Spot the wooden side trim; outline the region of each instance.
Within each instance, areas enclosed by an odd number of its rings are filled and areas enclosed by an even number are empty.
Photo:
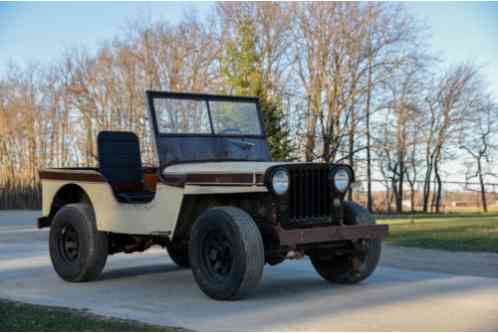
[[[162,182],[167,185],[177,187],[181,187],[182,189],[185,185],[186,181],[186,175],[182,174],[169,174],[167,175],[163,175],[163,177],[161,177]]]
[[[264,174],[242,173],[237,174],[201,173],[196,174],[169,174],[163,175],[162,179],[163,183],[171,186],[182,187],[186,185],[207,186],[240,186],[263,185]]]
[[[39,171],[39,175],[40,179],[54,180],[77,181],[102,182],[106,182],[106,179],[99,172],[92,170],[74,170],[66,169],[68,170],[60,169],[44,169]]]
[[[200,174],[168,174],[161,177],[164,184],[177,187],[185,187],[185,185],[208,186],[240,186],[263,185],[264,174],[245,173],[231,174]],[[40,179],[75,181],[102,182],[106,182],[105,177],[96,170],[55,169],[44,169],[39,171]],[[152,178],[156,175],[144,175]],[[151,181],[152,179],[147,179]]]

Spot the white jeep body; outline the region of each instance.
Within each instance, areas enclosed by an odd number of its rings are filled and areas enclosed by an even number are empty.
[[[159,166],[143,168],[139,139],[135,133],[120,131],[101,131],[97,139],[99,167],[46,169],[40,171],[43,199],[43,216],[38,219],[38,227],[50,227],[49,248],[54,269],[65,281],[80,282],[95,280],[104,268],[107,256],[117,253],[142,252],[155,245],[166,248],[173,262],[182,267],[190,267],[199,286],[204,293],[215,299],[238,299],[258,285],[265,264],[276,265],[285,260],[309,256],[314,267],[324,279],[342,283],[356,283],[368,277],[374,270],[380,257],[381,239],[387,234],[387,226],[378,225],[366,209],[354,203],[343,201],[354,179],[352,167],[341,164],[282,162],[272,161],[257,98],[148,91],[147,97],[154,140]]]
[[[152,168],[143,168],[143,181],[153,193],[150,200],[130,203],[124,202],[117,197],[112,176],[104,172],[101,164],[100,168],[73,168],[45,169],[40,171],[43,193],[43,216],[39,220],[39,227],[49,226],[57,211],[66,204],[83,200],[93,208],[98,231],[119,234],[160,236],[172,240],[179,224],[186,223],[191,225],[202,210],[214,204],[231,204],[243,209],[251,208],[253,216],[260,223],[270,222],[275,233],[283,235],[287,228],[283,226],[289,218],[288,211],[293,212],[291,227],[292,231],[286,230],[291,243],[323,240],[320,229],[307,230],[312,227],[336,227],[342,225],[342,206],[345,192],[337,192],[330,183],[330,174],[342,168],[350,177],[350,181],[354,181],[354,172],[349,166],[318,163],[281,162],[272,161],[267,144],[262,118],[257,98],[147,91],[147,99],[156,152],[160,165]],[[273,171],[279,169],[294,170],[294,193],[300,202],[274,194],[269,179]],[[193,203],[197,205],[195,214],[189,216]],[[207,117],[203,121],[198,114],[203,111]],[[186,234],[189,229],[188,225],[180,231]],[[335,230],[331,235],[331,240],[338,236]],[[308,228],[300,233],[296,227]],[[375,233],[379,238],[386,230]],[[250,198],[248,203],[247,195],[260,193]],[[359,234],[345,237],[361,237],[361,229]],[[115,132],[119,137],[127,132]],[[256,206],[249,207],[252,200]],[[325,205],[332,207],[323,210]],[[323,203],[325,194],[328,199]],[[331,234],[324,228],[325,234]],[[258,206],[266,206],[261,210]]]
[[[127,204],[118,202],[114,196],[111,187],[98,170],[85,170],[45,169],[40,172],[43,192],[43,216],[50,217],[54,199],[62,188],[69,186],[79,186],[86,194],[94,210],[98,230],[116,233],[144,235],[172,235],[175,231],[182,202],[185,195],[210,195],[234,193],[268,192],[268,188],[260,181],[269,167],[285,164],[285,162],[207,162],[205,163],[190,163],[173,165],[165,168],[163,172],[164,176],[188,177],[190,175],[205,175],[210,177],[213,181],[186,182],[184,186],[174,186],[157,180],[157,175],[149,176],[156,185],[155,197],[151,202],[142,204]],[[248,175],[253,181],[237,182],[237,179],[230,181],[230,175]]]

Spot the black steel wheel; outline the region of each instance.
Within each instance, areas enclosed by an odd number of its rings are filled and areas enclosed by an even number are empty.
[[[233,264],[233,246],[226,234],[212,231],[202,237],[201,241],[202,253],[202,259],[201,263],[206,272],[214,279],[222,279],[228,275],[231,272]]]
[[[380,258],[381,252],[381,240],[363,240],[354,243],[353,245],[358,251],[353,254],[347,254],[337,255],[329,250],[325,249],[321,249],[310,252],[310,258],[313,266],[320,276],[326,280],[331,282],[345,284],[353,284],[361,282],[370,276],[376,268]],[[353,225],[362,224],[375,224],[375,219],[364,207],[352,202],[345,202],[344,209],[345,224]]]
[[[240,299],[257,286],[261,278],[264,264],[264,248],[261,234],[256,224],[248,214],[236,207],[218,207],[209,209],[200,216],[193,225],[189,246],[190,261],[194,277],[202,291],[207,295],[215,299],[224,300]]]
[[[61,232],[56,235],[58,245],[58,249],[62,259],[67,263],[71,263],[76,261],[79,256],[79,247],[78,234],[75,228],[71,224],[67,224],[62,228]]]
[[[57,273],[62,279],[72,282],[79,282],[95,280],[101,273],[105,265],[108,253],[108,243],[107,234],[103,232],[99,232],[96,227],[94,213],[92,207],[86,204],[78,203],[64,206],[57,212],[52,221],[49,238],[49,247],[51,260],[54,268]]]

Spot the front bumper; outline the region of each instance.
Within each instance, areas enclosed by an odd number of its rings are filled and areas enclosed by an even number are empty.
[[[341,241],[348,240],[352,241],[374,239],[384,239],[388,232],[388,225],[335,225],[331,226],[315,227],[303,229],[293,229],[291,230],[285,229],[280,226],[276,226],[276,231],[279,237],[280,245],[294,248],[299,245],[318,243],[323,243],[335,241]]]

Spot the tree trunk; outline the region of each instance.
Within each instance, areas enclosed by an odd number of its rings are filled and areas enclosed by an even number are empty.
[[[432,170],[433,168],[432,163],[427,163],[423,190],[423,212],[428,212],[429,208],[429,202],[431,191],[431,186]]]
[[[395,181],[393,180],[392,186],[393,190],[395,205],[396,214],[397,213],[402,213],[402,203],[403,199],[402,192],[402,185],[398,182],[400,181]]]
[[[481,160],[480,156],[477,160],[478,164],[478,172],[480,185],[481,203],[483,211],[483,212],[487,213],[488,211],[486,195],[486,191],[485,187],[484,178],[482,172]]]
[[[372,181],[371,153],[370,140],[371,142],[370,133],[370,107],[371,101],[372,79],[372,55],[370,49],[368,60],[367,94],[366,99],[366,107],[365,111],[366,115],[365,133],[366,137],[366,145],[367,179],[367,207],[370,212],[374,211],[373,210]]]
[[[351,167],[354,171],[354,149],[355,141],[356,121],[355,117],[356,117],[354,109],[352,109],[351,112],[351,116],[349,134],[349,163]],[[348,200],[352,202],[352,195],[353,193],[351,187],[348,191]]]
[[[441,204],[442,196],[442,181],[439,172],[438,162],[436,162],[434,166],[435,176],[437,188],[436,191],[436,195],[434,203],[436,213],[440,213]]]
[[[313,160],[314,158],[313,154],[315,146],[315,141],[316,127],[318,110],[317,109],[318,106],[315,103],[314,98],[309,98],[308,107],[309,112],[308,113],[308,119],[306,136],[305,151],[305,160],[309,162]]]
[[[398,196],[396,204],[397,212],[402,214],[403,210],[403,206],[404,188],[404,177],[405,169],[404,158],[404,154],[401,154],[400,162],[398,186]]]
[[[415,211],[415,196],[416,192],[415,191],[415,183],[410,183],[410,207],[411,213],[414,213]]]

